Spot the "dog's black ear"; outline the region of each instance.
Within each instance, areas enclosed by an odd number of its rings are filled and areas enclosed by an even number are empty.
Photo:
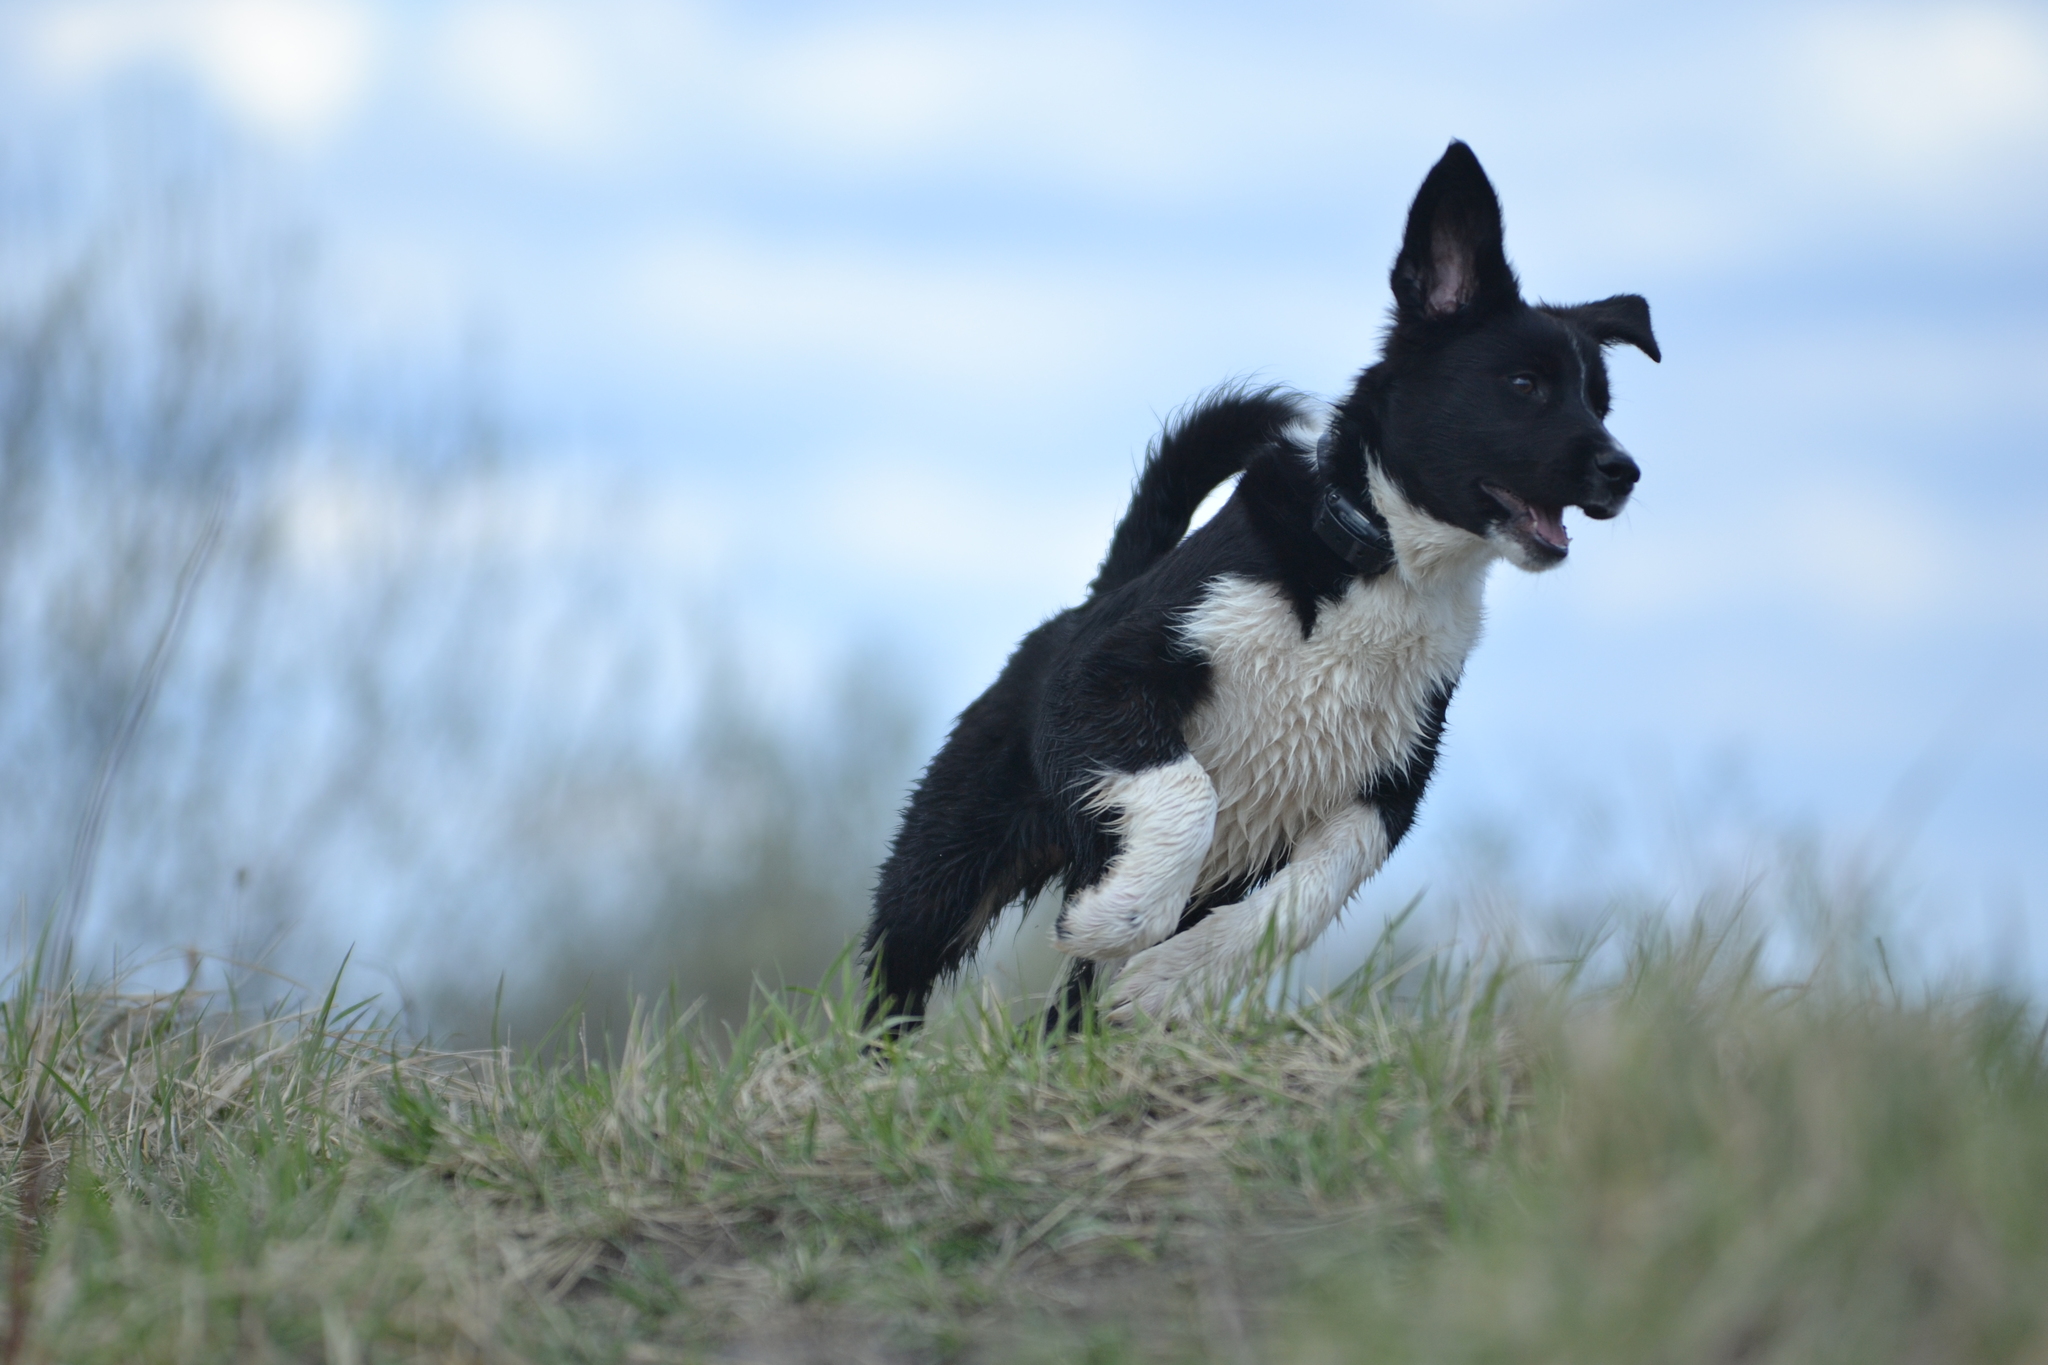
[[[1624,293],[1595,302],[1570,307],[1549,307],[1544,310],[1570,322],[1597,340],[1603,347],[1619,341],[1633,345],[1654,361],[1661,363],[1661,353],[1652,330],[1649,305],[1642,296]]]
[[[1403,319],[1444,318],[1466,310],[1484,311],[1519,298],[1518,284],[1505,258],[1501,215],[1497,197],[1477,158],[1465,143],[1454,140],[1424,181],[1411,208],[1401,249],[1391,276],[1398,314]]]

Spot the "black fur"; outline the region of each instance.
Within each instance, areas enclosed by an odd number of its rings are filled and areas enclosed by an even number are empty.
[[[1605,432],[1610,392],[1601,348],[1621,340],[1659,358],[1646,302],[1631,294],[1569,308],[1525,304],[1503,249],[1498,201],[1471,150],[1454,141],[1418,191],[1391,279],[1396,308],[1381,356],[1336,408],[1317,456],[1306,439],[1317,413],[1307,399],[1276,389],[1221,391],[1172,424],[1151,451],[1087,599],[1027,635],[990,689],[965,710],[914,791],[880,876],[864,948],[874,978],[874,1011],[914,1022],[937,982],[974,952],[1003,910],[1060,881],[1069,900],[1101,880],[1121,850],[1112,817],[1088,801],[1106,774],[1139,774],[1188,756],[1187,723],[1212,692],[1211,663],[1184,632],[1190,614],[1225,576],[1276,589],[1310,641],[1321,613],[1360,583],[1360,573],[1309,530],[1320,498],[1333,487],[1382,527],[1368,483],[1375,467],[1420,514],[1493,541],[1526,569],[1563,559],[1562,509],[1575,504],[1597,518],[1616,514],[1639,476],[1634,463]],[[1376,811],[1390,847],[1406,835],[1433,770],[1456,672],[1432,680],[1430,700],[1400,760],[1364,777],[1355,797]],[[1259,867],[1233,867],[1185,906],[1177,933],[1245,896],[1288,863],[1285,849]],[[1097,974],[1096,963],[1078,960],[1054,1018],[1076,1018]],[[1223,510],[1190,536],[1188,521],[1210,490],[1242,473]]]
[[[1283,441],[1287,427],[1299,417],[1299,407],[1277,389],[1214,394],[1166,432],[1148,455],[1127,510],[1112,536],[1110,547],[1089,590],[1090,598],[1126,584],[1157,562],[1179,543],[1202,500],[1226,479],[1242,471],[1248,453]]]
[[[1387,828],[1390,845],[1398,845],[1411,828],[1423,794],[1434,770],[1455,681],[1444,681],[1433,693],[1418,736],[1405,764],[1376,773],[1366,786],[1362,798],[1377,808]]]
[[[1077,799],[1101,768],[1135,771],[1181,757],[1180,725],[1206,686],[1206,666],[1175,639],[1170,606],[1219,570],[1176,550],[1200,501],[1263,448],[1287,444],[1286,428],[1302,416],[1299,401],[1274,389],[1214,395],[1164,434],[1150,454],[1087,602],[1044,623],[1022,641],[992,687],[966,709],[915,789],[878,880],[875,914],[863,943],[878,986],[876,1008],[918,1015],[936,982],[973,952],[1004,906],[1036,896],[1056,875],[1075,888],[1098,879],[1115,851],[1103,820],[1080,809]],[[1176,563],[1180,573],[1149,572]]]

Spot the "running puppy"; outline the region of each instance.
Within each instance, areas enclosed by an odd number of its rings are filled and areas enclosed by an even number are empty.
[[[1624,341],[1659,360],[1646,300],[1631,294],[1573,307],[1525,304],[1504,253],[1499,202],[1473,152],[1454,141],[1419,189],[1391,277],[1395,308],[1381,356],[1331,414],[1284,390],[1223,391],[1198,404],[1157,441],[1086,600],[1027,635],[991,688],[965,710],[914,791],[880,877],[864,945],[877,1013],[915,1022],[938,980],[974,953],[1002,911],[1059,880],[1066,893],[1055,943],[1074,959],[1064,1008],[1072,1012],[1103,970],[1122,964],[1110,987],[1112,1015],[1180,1015],[1246,984],[1268,942],[1288,954],[1312,944],[1408,831],[1434,765],[1447,707],[1480,630],[1483,581],[1496,558],[1539,572],[1567,557],[1566,506],[1603,520],[1623,509],[1640,471],[1604,428],[1610,398],[1602,347]],[[1186,529],[1204,495],[1241,472],[1227,505],[1192,536]]]

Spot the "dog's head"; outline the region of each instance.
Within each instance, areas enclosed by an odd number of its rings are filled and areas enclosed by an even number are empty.
[[[1660,360],[1645,299],[1627,294],[1573,307],[1526,304],[1505,256],[1499,202],[1476,157],[1463,142],[1454,142],[1429,174],[1414,201],[1392,277],[1396,311],[1382,360],[1361,378],[1360,396],[1371,395],[1381,468],[1429,516],[1491,540],[1511,560],[1529,571],[1552,568],[1568,554],[1563,509],[1575,505],[1599,520],[1618,515],[1640,476],[1638,466],[1605,429],[1610,400],[1603,347],[1623,341]]]

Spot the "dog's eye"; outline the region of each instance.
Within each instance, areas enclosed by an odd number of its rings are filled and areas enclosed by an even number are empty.
[[[1535,376],[1524,373],[1512,375],[1508,379],[1508,385],[1519,395],[1525,397],[1533,397],[1537,395],[1540,386]]]

